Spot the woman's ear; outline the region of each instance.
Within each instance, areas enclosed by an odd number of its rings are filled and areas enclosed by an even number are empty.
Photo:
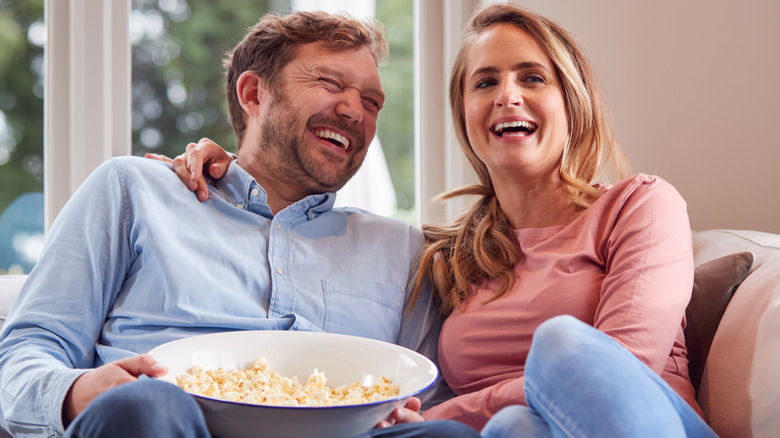
[[[265,99],[269,95],[264,85],[264,81],[257,73],[250,71],[245,71],[239,77],[236,86],[236,91],[239,102],[246,113],[250,116],[257,116],[262,106]]]

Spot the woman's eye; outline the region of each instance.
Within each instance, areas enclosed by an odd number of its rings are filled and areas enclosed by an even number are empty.
[[[482,79],[478,81],[477,81],[474,87],[476,89],[482,89],[496,84],[496,81],[493,79]]]
[[[523,79],[524,82],[537,83],[544,83],[546,82],[544,77],[540,75],[536,74],[532,74],[525,76]]]

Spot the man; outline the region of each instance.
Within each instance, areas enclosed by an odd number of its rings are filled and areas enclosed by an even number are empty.
[[[222,179],[209,187],[209,201],[200,205],[166,165],[135,157],[113,158],[99,167],[69,201],[53,225],[44,249],[0,335],[0,405],[3,427],[18,436],[209,436],[194,400],[176,387],[143,376],[160,376],[167,371],[143,353],[160,344],[183,337],[219,331],[262,329],[319,330],[364,336],[397,343],[435,358],[439,323],[429,290],[408,309],[414,259],[424,239],[419,231],[407,224],[354,209],[333,209],[334,193],[356,172],[376,131],[376,120],[384,99],[376,64],[387,54],[386,41],[376,25],[334,15],[300,12],[285,17],[265,16],[236,47],[226,62],[229,105],[240,154]]]

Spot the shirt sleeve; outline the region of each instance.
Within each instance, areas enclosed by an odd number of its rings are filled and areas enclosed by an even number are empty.
[[[3,427],[16,436],[59,436],[64,432],[61,418],[63,401],[74,380],[93,366],[96,345],[107,311],[123,281],[130,256],[127,234],[129,210],[120,166],[112,160],[101,165],[74,194],[61,211],[48,234],[42,256],[29,276],[0,334],[0,403]]]
[[[403,308],[400,328],[396,344],[413,350],[429,358],[439,370],[438,351],[438,344],[442,320],[438,312],[438,305],[433,295],[430,282],[426,279],[419,294],[411,308],[409,306],[417,275],[416,263],[410,267]],[[422,409],[426,409],[452,397],[452,392],[439,372],[439,377],[432,387],[419,396],[423,404]],[[413,229],[411,251],[409,260],[417,260],[417,255],[423,244],[423,239],[419,230]]]
[[[653,370],[660,375],[672,351],[677,335],[681,331],[686,307],[691,297],[694,267],[691,229],[684,200],[672,186],[659,178],[640,179],[641,183],[633,190],[625,192],[625,198],[613,212],[610,220],[614,225],[603,245],[606,273],[594,319],[594,327],[613,337]]]

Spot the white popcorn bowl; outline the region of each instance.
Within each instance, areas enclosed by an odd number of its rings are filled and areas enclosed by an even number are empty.
[[[403,406],[408,398],[419,394],[432,386],[438,375],[435,365],[424,356],[403,347],[367,338],[326,333],[294,331],[234,331],[194,336],[166,343],[151,350],[149,354],[168,369],[168,374],[159,379],[175,384],[177,377],[198,364],[205,370],[221,368],[227,370],[249,368],[256,359],[265,357],[271,370],[287,377],[297,376],[303,384],[315,368],[325,374],[328,386],[349,385],[358,382],[367,386],[380,381],[384,375],[399,387],[399,395],[391,399],[364,404],[328,407],[283,407],[247,404],[194,395],[203,412],[210,431],[215,438],[245,438],[279,437],[314,438],[347,438],[369,431],[397,407]]]

